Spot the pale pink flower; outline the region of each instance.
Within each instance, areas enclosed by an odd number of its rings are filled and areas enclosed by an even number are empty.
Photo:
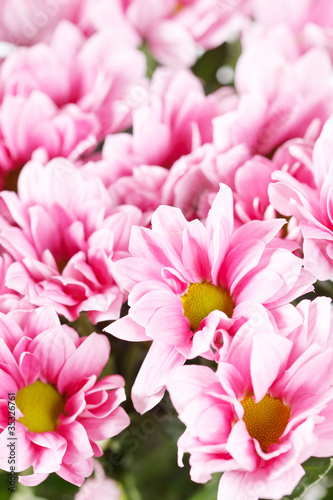
[[[278,49],[270,40],[260,40],[250,45],[241,55],[237,63],[235,74],[235,85],[240,97],[237,109],[226,113],[214,119],[214,143],[219,151],[229,150],[233,145],[245,143],[251,147],[253,154],[272,154],[274,150],[289,139],[296,138],[310,138],[307,134],[313,133],[313,122],[319,122],[319,131],[332,112],[333,106],[332,64],[327,52],[322,49],[312,49],[295,61],[289,61],[283,52]]]
[[[88,315],[93,322],[118,318],[124,295],[113,278],[113,265],[115,261],[128,255],[128,242],[132,225],[141,222],[141,211],[133,206],[116,207],[99,178],[84,180],[72,164],[63,159],[52,160],[45,168],[37,162],[29,162],[23,169],[18,180],[18,194],[7,191],[1,193],[2,203],[2,214],[9,222],[2,229],[0,236],[1,243],[15,261],[9,268],[6,275],[6,286],[24,295],[32,304],[50,306],[71,320],[75,320],[81,311],[88,311]]]
[[[62,21],[54,32],[50,44],[40,43],[32,47],[22,47],[10,54],[2,65],[0,72],[0,157],[4,159],[5,168],[19,167],[30,159],[34,151],[39,148],[45,150],[46,161],[56,156],[76,158],[97,145],[99,140],[103,139],[107,133],[125,129],[131,124],[131,113],[132,105],[129,101],[129,95],[133,86],[145,85],[145,58],[143,54],[129,45],[115,39],[113,34],[108,30],[101,31],[86,40],[78,28],[67,21]]]
[[[253,15],[257,23],[249,27],[249,33],[246,33],[245,40],[246,45],[255,37],[268,37],[272,39],[282,48],[287,49],[287,43],[289,46],[289,54],[295,54],[296,57],[313,47],[324,47],[333,56],[332,44],[333,38],[332,28],[333,16],[333,10],[331,0],[307,0],[300,2],[297,0],[253,0]]]
[[[59,110],[50,98],[40,91],[34,91],[28,97],[7,95],[4,98],[0,107],[0,171],[3,178],[10,171],[21,167],[33,157],[43,163],[47,163],[50,159],[60,156],[67,157],[71,155],[80,155],[97,145],[98,141],[97,137],[100,131],[98,120],[94,114],[82,112],[78,107],[73,104]]]
[[[135,27],[142,38],[147,44],[154,57],[162,64],[175,67],[188,67],[194,64],[199,53],[198,47],[202,49],[211,49],[226,41],[247,24],[249,1],[245,0],[218,1],[214,0],[170,0],[157,2],[153,0],[132,0],[122,2],[126,7],[126,15]]]
[[[40,308],[31,312],[14,312],[7,315],[0,314],[1,329],[0,340],[0,375],[1,381],[0,416],[0,464],[1,468],[8,471],[8,440],[11,436],[8,429],[8,393],[15,395],[15,433],[17,451],[15,464],[17,473],[33,466],[33,474],[28,476],[19,476],[19,481],[26,485],[36,485],[43,481],[50,473],[54,472],[64,479],[77,485],[81,485],[86,477],[93,472],[93,457],[102,456],[102,450],[96,442],[111,437],[122,431],[129,423],[129,417],[119,405],[125,398],[123,377],[116,375],[110,375],[96,381],[109,358],[110,348],[108,340],[102,335],[93,333],[88,337],[82,338],[72,329],[61,325],[55,313],[47,308]]]
[[[94,460],[94,477],[87,479],[80,489],[79,492],[74,495],[74,500],[91,500],[92,497],[97,497],[101,500],[125,500],[124,493],[120,486],[115,480],[105,476],[104,470],[102,466],[98,461],[99,460]]]
[[[185,70],[177,71],[159,67],[154,73],[148,93],[143,89],[142,95],[138,96],[139,105],[133,111],[133,134],[118,134],[108,137],[104,159],[110,161],[110,176],[119,171],[119,176],[126,175],[131,172],[134,166],[145,165],[163,166],[168,169],[179,158],[205,143],[213,141],[212,119],[220,114],[221,107],[218,93],[206,97],[201,82],[190,72]]]
[[[289,311],[289,302],[311,288],[312,276],[302,269],[302,260],[291,253],[299,246],[293,242],[274,240],[275,236],[284,224],[285,220],[252,221],[233,231],[233,203],[231,189],[222,184],[204,225],[199,220],[187,221],[179,209],[162,206],[153,213],[151,230],[140,227],[133,228],[129,248],[132,257],[123,259],[115,264],[117,279],[130,293],[128,299],[130,307],[129,314],[107,327],[106,331],[120,338],[133,341],[154,340],[133,387],[132,398],[137,410],[143,412],[155,405],[163,396],[165,383],[171,371],[187,359],[202,355],[210,359],[218,359],[220,350],[229,333],[253,314],[258,307],[263,315],[269,315],[276,324],[280,324],[281,311]]]
[[[278,499],[291,493],[304,474],[301,464],[312,456],[321,457],[331,457],[333,452],[333,435],[331,423],[333,408],[333,372],[332,325],[329,299],[320,298],[312,303],[300,304],[299,311],[306,322],[287,338],[260,330],[246,336],[236,334],[230,347],[227,359],[218,366],[216,373],[206,366],[182,366],[167,380],[167,387],[180,419],[187,427],[178,442],[180,466],[184,452],[190,453],[191,477],[195,482],[206,483],[214,472],[224,472],[219,485],[218,500],[255,500],[259,498]]]
[[[74,22],[78,15],[80,9],[86,0],[59,0],[46,2],[39,0],[17,0],[13,2],[10,0],[0,0],[0,9],[1,13],[0,26],[0,39],[19,45],[32,45],[40,41],[50,41],[52,34],[59,22],[63,19],[67,19]]]
[[[98,175],[109,190],[112,197],[119,204],[136,204],[146,215],[148,221],[152,211],[162,203],[170,203],[173,187],[168,187],[164,195],[164,185],[168,175],[168,170],[179,158],[197,150],[201,145],[212,142],[212,119],[219,114],[224,107],[232,106],[233,95],[229,90],[206,97],[200,82],[194,75],[185,70],[176,71],[162,68],[155,71],[151,84],[149,95],[145,89],[136,95],[139,106],[133,110],[133,133],[120,133],[107,136],[103,148],[101,161],[88,162],[80,167],[85,178]],[[218,188],[214,187],[214,195]]]
[[[90,36],[95,32],[106,29],[110,31],[114,37],[115,40],[120,40],[133,46],[134,47],[138,47],[142,42],[140,35],[127,17],[123,0],[112,0],[112,3],[108,0],[83,0],[79,18],[76,23],[84,33],[86,36]]]
[[[180,208],[187,219],[190,220],[197,218],[203,221],[205,220],[212,205],[214,199],[219,189],[219,183],[225,183],[234,190],[234,181],[235,175],[241,167],[251,156],[251,150],[244,144],[237,145],[226,151],[221,153],[217,151],[213,144],[208,143],[196,149],[188,155],[184,155],[178,160],[172,166],[168,177],[162,189],[162,203]]]
[[[298,221],[304,240],[303,246],[305,267],[311,271],[317,279],[322,280],[333,279],[333,222],[332,199],[333,173],[332,167],[333,151],[332,145],[333,127],[333,118],[327,121],[319,138],[315,144],[313,152],[313,161],[314,185],[294,178],[290,174],[283,172],[275,172],[273,176],[274,183],[270,184],[269,193],[270,199],[275,208],[282,214],[288,216],[294,216]]]
[[[122,146],[130,143],[132,139],[129,134],[118,134],[106,136],[102,152],[102,156],[90,160],[83,164],[79,162],[77,163],[81,174],[86,179],[99,177],[105,185],[115,205],[121,205],[125,204],[134,205],[140,209],[144,214],[147,223],[149,223],[152,212],[161,204],[163,187],[170,171],[162,166],[146,165],[137,165],[135,160],[130,161],[131,153],[125,149],[123,155],[121,154]],[[142,224],[146,224],[143,219]]]

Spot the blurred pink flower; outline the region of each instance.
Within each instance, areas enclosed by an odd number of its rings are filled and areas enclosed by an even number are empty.
[[[43,157],[45,162],[56,156],[76,158],[95,147],[107,133],[124,129],[131,124],[132,103],[128,102],[132,87],[145,85],[145,58],[143,54],[129,45],[117,40],[109,30],[100,31],[86,40],[78,28],[67,21],[64,21],[57,26],[49,45],[40,43],[32,47],[19,48],[9,55],[1,66],[0,75],[0,94],[2,103],[0,109],[0,156],[3,160],[4,169],[20,167],[30,159],[36,150],[43,150]]]
[[[9,171],[21,167],[32,158],[38,160],[43,163],[47,163],[50,159],[60,156],[68,157],[72,154],[81,154],[96,146],[99,124],[93,113],[84,113],[76,105],[69,105],[59,110],[49,97],[40,91],[34,91],[28,97],[7,95],[4,98],[0,107],[0,166],[1,182],[3,183],[6,175]]]
[[[123,0],[126,15],[148,46],[152,54],[161,64],[180,68],[192,66],[203,48],[207,50],[218,46],[239,32],[248,22],[249,8],[250,1],[246,0],[217,1],[213,0],[170,0],[157,2],[152,0]]]
[[[165,383],[171,371],[187,359],[202,355],[210,359],[218,359],[220,349],[229,332],[252,315],[258,307],[264,316],[268,314],[279,325],[282,310],[288,313],[290,301],[311,289],[312,275],[302,269],[302,260],[291,253],[299,246],[293,242],[273,239],[284,224],[285,220],[252,221],[233,231],[233,203],[231,189],[222,184],[204,225],[199,220],[187,221],[179,209],[163,206],[156,210],[152,218],[152,230],[136,226],[132,231],[129,248],[132,257],[120,260],[115,265],[116,278],[129,293],[128,301],[130,307],[129,314],[107,327],[106,331],[117,337],[132,341],[154,340],[133,387],[132,398],[137,411],[143,412],[155,405],[163,397]]]
[[[15,394],[16,410],[15,435],[17,442],[16,468],[17,472],[33,467],[33,474],[28,476],[19,476],[19,482],[31,486],[41,483],[53,471],[65,480],[80,486],[93,470],[93,456],[102,456],[102,450],[96,442],[111,437],[122,431],[129,423],[129,417],[119,405],[125,399],[124,380],[118,375],[110,375],[96,381],[109,358],[110,350],[109,343],[105,336],[93,333],[88,337],[82,338],[72,329],[61,325],[55,313],[48,308],[40,308],[30,312],[14,312],[7,315],[0,314],[1,331],[0,336],[0,376],[1,380],[0,413],[0,465],[2,469],[9,470],[8,457],[8,393]]]
[[[6,279],[6,286],[20,293],[33,304],[53,307],[60,314],[71,320],[75,320],[81,311],[88,311],[89,318],[94,322],[110,319],[116,319],[119,315],[124,296],[114,279],[113,266],[115,261],[128,255],[128,242],[132,225],[141,223],[141,211],[133,206],[115,207],[105,187],[98,178],[84,180],[77,169],[65,159],[56,159],[44,167],[36,162],[30,162],[23,169],[20,175],[18,185],[18,194],[7,191],[1,193],[3,217],[8,220],[8,224],[3,227],[0,236],[1,244],[12,256],[15,261],[7,270]]]
[[[212,94],[208,97],[204,95],[204,90],[198,78],[188,71],[175,71],[164,68],[155,70],[149,89],[142,94],[140,103],[133,112],[133,134],[118,134],[107,137],[107,148],[103,157],[111,162],[110,172],[111,176],[114,171],[119,172],[119,176],[131,172],[134,166],[145,165],[152,165],[170,168],[177,159],[205,143],[213,141],[212,119],[221,113],[221,105],[219,99],[219,94]]]
[[[304,239],[303,249],[304,255],[304,265],[319,280],[333,279],[333,209],[332,205],[333,171],[332,161],[333,157],[332,139],[333,135],[333,120],[331,117],[326,123],[319,138],[314,145],[313,156],[313,163],[314,185],[294,178],[287,172],[275,172],[273,176],[274,183],[270,184],[269,193],[270,199],[275,208],[282,214],[286,216],[294,216],[298,222]]]
[[[104,470],[101,464],[96,460],[94,460],[94,477],[87,479],[80,489],[79,492],[74,495],[74,500],[91,500],[91,498],[96,496],[100,500],[125,500],[125,496],[123,491],[118,483],[114,480],[110,478],[105,476]]]
[[[251,26],[249,24],[249,33],[246,33],[245,40],[246,45],[253,42],[253,39],[264,38],[268,37],[287,52],[289,48],[289,55],[293,54],[297,57],[306,51],[313,47],[323,47],[330,53],[331,59],[333,56],[333,51],[332,47],[333,37],[332,27],[333,19],[333,9],[331,0],[305,0],[301,2],[297,0],[253,0],[253,16],[257,22]]]
[[[333,372],[332,325],[329,299],[319,298],[311,305],[301,303],[298,310],[304,314],[305,324],[297,329],[294,336],[286,337],[261,331],[245,336],[236,334],[230,347],[227,359],[218,366],[216,373],[206,366],[184,366],[177,369],[167,381],[167,387],[180,419],[186,426],[186,430],[178,442],[180,466],[184,452],[190,453],[191,477],[195,482],[206,483],[214,472],[224,472],[219,485],[218,500],[256,500],[260,498],[278,499],[291,493],[304,474],[301,464],[312,456],[329,458],[333,453],[333,435],[331,423],[333,408]]]
[[[55,0],[47,2],[39,0],[17,0],[14,2],[10,0],[0,0],[0,9],[1,13],[0,26],[0,39],[10,42],[17,45],[32,45],[40,41],[50,41],[53,32],[62,19],[67,19],[74,22],[85,0]]]
[[[240,97],[237,109],[226,113],[214,119],[214,142],[218,151],[225,151],[237,144],[247,144],[251,149],[253,154],[271,155],[275,149],[288,140],[294,138],[303,138],[310,139],[315,127],[315,139],[322,126],[333,110],[332,63],[326,51],[321,49],[312,49],[294,61],[289,61],[285,54],[281,51],[269,40],[265,39],[253,43],[243,51],[237,63],[235,73],[235,85]]]

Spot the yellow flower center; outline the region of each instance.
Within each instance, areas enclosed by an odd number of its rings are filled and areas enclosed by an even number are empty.
[[[244,421],[248,432],[251,437],[257,439],[263,451],[267,451],[270,445],[274,443],[279,443],[279,439],[286,427],[290,416],[290,409],[279,399],[273,398],[267,393],[260,402],[256,403],[252,395],[246,395],[241,402],[244,409],[243,421]]]
[[[59,417],[64,411],[65,403],[62,397],[52,385],[37,380],[36,382],[19,390],[16,396],[16,404],[19,409],[24,415],[24,417],[19,418],[19,421],[27,427],[29,431],[40,433],[41,432],[54,431],[59,424]]]
[[[176,6],[174,8],[172,12],[173,16],[174,15],[178,14],[182,9],[183,11],[184,5],[182,3],[178,2]]]
[[[224,312],[229,317],[231,317],[233,313],[234,304],[227,290],[220,286],[216,286],[211,283],[204,282],[190,284],[185,294],[181,297],[185,316],[190,322],[192,331],[196,332],[199,328],[202,320],[208,316],[212,311],[217,310]]]

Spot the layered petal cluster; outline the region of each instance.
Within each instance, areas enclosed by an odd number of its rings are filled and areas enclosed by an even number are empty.
[[[94,34],[87,40],[76,26],[64,20],[57,27],[49,44],[39,43],[31,47],[18,48],[8,56],[1,67],[0,78],[1,105],[0,110],[0,156],[2,168],[9,169],[21,166],[30,159],[35,150],[43,149],[45,161],[57,156],[71,157],[75,158],[90,150],[108,133],[124,129],[131,124],[129,98],[132,87],[144,85],[145,63],[145,56],[129,44],[115,38],[113,33],[105,29]]]
[[[1,211],[8,222],[2,229],[0,235],[1,244],[13,258],[14,262],[9,266],[6,275],[6,286],[22,295],[34,305],[50,306],[70,320],[75,320],[81,311],[88,311],[88,316],[94,323],[107,319],[116,319],[119,315],[124,296],[114,279],[113,266],[115,261],[128,255],[128,243],[132,225],[141,223],[141,211],[133,206],[115,207],[105,187],[99,179],[84,180],[72,164],[63,159],[52,161],[44,167],[36,162],[29,162],[21,172],[18,184],[18,194],[7,191],[1,193]]]
[[[201,83],[188,70],[176,71],[160,67],[154,73],[150,86],[133,93],[133,133],[120,133],[107,136],[103,148],[101,161],[88,161],[81,169],[85,178],[98,175],[109,189],[112,197],[119,204],[134,204],[149,215],[162,203],[178,205],[171,201],[173,188],[163,187],[168,177],[168,170],[178,159],[198,150],[203,145],[211,143],[213,136],[212,119],[220,114],[224,106],[234,97],[229,90],[206,97]]]
[[[332,63],[330,57],[324,49],[314,48],[297,58],[290,60],[286,52],[281,50],[269,38],[251,43],[242,53],[237,63],[235,74],[235,85],[240,97],[237,109],[224,114],[214,120],[214,143],[219,151],[229,150],[232,145],[246,143],[252,148],[253,154],[258,153],[263,155],[272,154],[276,148],[288,140],[294,138],[317,138],[322,126],[332,112],[333,98],[332,73]]]
[[[179,209],[162,206],[152,216],[152,229],[133,227],[129,248],[132,257],[123,259],[115,264],[115,271],[121,284],[130,292],[128,299],[130,307],[128,315],[107,327],[106,331],[120,338],[128,340],[154,340],[133,387],[132,397],[137,410],[143,412],[158,402],[163,395],[165,383],[171,371],[187,359],[202,355],[210,359],[218,359],[222,348],[240,325],[257,313],[262,317],[270,316],[276,325],[281,324],[281,311],[289,312],[292,307],[288,305],[291,300],[310,290],[313,276],[302,268],[302,260],[291,253],[299,247],[294,242],[273,239],[284,224],[285,220],[252,221],[233,231],[233,203],[231,189],[222,184],[204,224],[196,219],[188,223]],[[290,312],[292,325],[294,312]]]
[[[331,117],[325,124],[321,134],[314,146],[312,158],[312,163],[314,182],[309,184],[306,179],[298,180],[286,172],[275,172],[273,176],[274,183],[270,184],[269,193],[270,199],[275,208],[282,214],[286,216],[294,216],[298,222],[304,239],[303,247],[305,267],[320,280],[333,279],[333,214],[332,205],[333,171],[332,163],[333,155],[332,141],[333,133],[333,120]]]
[[[271,204],[268,193],[269,187],[276,172],[282,172],[287,173],[293,178],[311,187],[315,185],[312,161],[313,148],[314,142],[311,140],[299,139],[301,138],[288,141],[278,148],[271,160],[259,155],[255,155],[238,168],[235,172],[233,190],[234,188],[235,209],[236,222],[241,224],[251,220],[258,220],[275,219],[282,214]],[[288,217],[288,223],[279,234],[283,237],[297,241],[302,245],[302,236],[296,217]]]
[[[205,220],[212,205],[214,199],[219,189],[219,183],[227,184],[235,192],[235,176],[241,168],[244,163],[251,158],[251,149],[245,144],[239,144],[223,152],[219,153],[212,143],[208,143],[196,149],[191,153],[183,156],[171,167],[169,175],[162,189],[162,203],[180,208],[187,219],[190,220],[197,218],[201,220]]]
[[[0,7],[1,14],[0,25],[0,39],[18,45],[32,45],[40,41],[49,41],[59,22],[63,19],[67,19],[71,21],[76,21],[80,9],[86,0],[62,0],[46,2],[42,2],[39,0],[28,0],[30,1],[20,0],[13,2],[10,0],[0,0]]]
[[[16,456],[16,471],[19,472],[33,466],[33,475],[19,477],[20,482],[27,485],[36,485],[43,481],[52,471],[64,479],[77,485],[81,485],[86,477],[93,472],[93,457],[102,456],[102,450],[96,442],[116,435],[129,424],[129,418],[126,413],[119,405],[125,398],[123,377],[116,375],[111,375],[97,380],[109,358],[110,348],[108,340],[102,335],[94,333],[87,337],[81,339],[73,329],[61,325],[54,312],[47,308],[40,308],[30,312],[10,313],[6,315],[0,314],[1,329],[0,338],[0,419],[0,467],[8,471],[8,440],[14,433],[18,452]],[[15,423],[10,426],[16,430],[8,430],[8,408],[9,394],[15,395]]]
[[[180,68],[193,66],[199,54],[198,46],[202,49],[211,49],[223,43],[245,26],[248,19],[250,2],[246,0],[240,0],[225,2],[217,2],[213,0],[170,0],[163,2],[156,2],[152,0],[122,0],[126,10],[126,16],[136,29],[142,38],[147,44],[152,54],[161,64]]]
[[[254,0],[253,5],[253,14],[257,22],[255,25],[250,27],[245,39],[247,43],[251,43],[254,38],[260,37],[273,39],[282,48],[297,57],[301,54],[313,47],[324,47],[333,57],[332,44],[332,32],[333,12],[332,3],[328,0],[309,0],[302,2],[295,0],[288,1],[284,0]]]
[[[4,252],[0,257],[0,312],[5,313],[14,310],[18,309],[22,309],[27,310],[34,309],[34,306],[21,294],[7,287],[5,283],[6,281],[6,276],[9,268],[14,261],[12,257],[8,253]]]
[[[114,162],[114,168],[126,176],[126,170],[132,170],[134,165],[156,165],[168,168],[179,158],[205,143],[213,141],[212,119],[220,114],[221,108],[219,94],[213,94],[206,98],[201,82],[188,70],[178,71],[159,67],[154,73],[150,87],[142,90],[141,103],[133,112],[133,134],[117,134],[108,138],[109,143],[105,158]]]
[[[186,430],[178,440],[180,466],[184,452],[190,452],[191,477],[195,482],[206,483],[214,472],[224,472],[219,485],[218,500],[257,500],[261,498],[277,500],[291,493],[304,474],[301,464],[311,456],[328,457],[333,455],[333,435],[331,421],[333,408],[332,327],[330,301],[319,297],[310,306],[308,301],[301,303],[298,310],[305,323],[288,337],[258,330],[247,336],[236,334],[226,359],[219,364],[216,372],[205,366],[184,366],[177,369],[167,382],[167,387],[180,419],[186,424]]]

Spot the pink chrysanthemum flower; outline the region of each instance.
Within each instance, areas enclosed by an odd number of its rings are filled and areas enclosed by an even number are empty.
[[[332,45],[332,31],[333,13],[332,2],[329,0],[308,0],[304,2],[300,2],[297,0],[254,0],[253,5],[253,16],[257,22],[249,26],[249,33],[246,33],[245,44],[253,42],[253,39],[271,38],[279,46],[292,58],[296,58],[308,50],[313,47],[324,47],[333,58]]]
[[[113,262],[128,255],[128,242],[132,225],[141,223],[141,211],[133,206],[116,207],[99,178],[84,180],[78,171],[68,162],[63,159],[52,160],[45,168],[36,162],[31,162],[25,166],[20,175],[18,185],[18,194],[11,192],[2,192],[2,212],[9,222],[0,233],[1,244],[14,258],[15,262],[9,266],[6,276],[6,286],[20,293],[34,305],[51,307],[71,320],[75,320],[81,311],[88,311],[88,316],[94,323],[104,320],[118,317],[124,297],[113,277]]]
[[[284,216],[294,216],[298,222],[304,239],[303,247],[305,267],[319,280],[333,279],[333,209],[332,205],[333,171],[332,161],[333,157],[332,139],[333,135],[333,120],[331,117],[326,123],[314,147],[312,159],[313,163],[314,183],[309,185],[307,181],[294,179],[288,172],[275,172],[273,176],[274,183],[270,184],[269,191],[270,199],[275,208]]]
[[[212,119],[221,113],[224,94],[226,94],[226,99],[229,103],[230,97],[228,93],[222,93],[221,100],[219,92],[206,97],[201,83],[189,70],[176,71],[164,68],[158,68],[154,73],[148,93],[145,88],[141,87],[141,93],[137,97],[139,104],[133,112],[133,134],[116,134],[108,137],[103,157],[111,165],[110,178],[115,173],[128,176],[135,166],[144,165],[156,165],[168,168],[183,155],[187,154],[203,144],[212,141],[213,137]]]
[[[15,2],[8,0],[0,0],[1,19],[0,20],[0,39],[19,45],[32,45],[40,41],[50,41],[52,34],[56,27],[62,19],[68,19],[74,22],[77,17],[78,12],[86,0],[66,0],[55,3],[51,2],[46,2],[42,3],[38,0],[31,0],[27,2],[24,0],[19,0]]]
[[[333,453],[333,434],[331,422],[333,411],[333,372],[332,325],[329,299],[319,298],[313,307],[308,301],[298,309],[303,315],[304,325],[288,338],[265,332],[256,332],[246,337],[236,334],[226,362],[220,363],[215,374],[209,367],[191,365],[178,368],[167,384],[174,405],[186,427],[186,431],[178,441],[180,466],[184,452],[190,452],[191,477],[195,482],[206,483],[214,472],[224,472],[219,487],[218,500],[255,500],[259,498],[278,499],[291,493],[305,472],[301,464],[312,456],[329,458]]]
[[[36,485],[43,481],[50,473],[55,472],[64,479],[79,486],[93,471],[93,457],[103,455],[97,441],[112,437],[124,429],[129,423],[129,417],[119,405],[125,398],[123,377],[116,375],[110,375],[96,381],[109,358],[110,348],[108,340],[103,335],[92,333],[89,337],[81,338],[72,328],[61,326],[55,313],[47,308],[40,308],[30,312],[13,312],[6,315],[0,314],[0,380],[0,467],[8,471],[8,438],[15,437],[17,449],[15,468],[17,473],[33,466],[33,475],[19,477],[20,482],[27,485]],[[8,430],[8,401],[13,401],[13,397],[9,398],[9,394],[16,396],[15,422]]]
[[[235,0],[227,2],[218,2],[214,0],[172,0],[161,2],[157,2],[153,0],[122,0],[123,5],[126,6],[126,16],[136,29],[139,34],[147,43],[152,54],[161,64],[176,67],[189,67],[194,64],[199,53],[198,48],[211,49],[226,41],[247,24],[251,3],[247,0]]]
[[[126,500],[124,492],[121,488],[119,484],[113,479],[109,477],[105,476],[104,470],[102,466],[98,460],[94,460],[94,477],[87,479],[83,485],[80,489],[78,493],[75,493],[74,500],[91,500],[92,497],[98,497],[99,500]]]
[[[312,276],[302,269],[302,260],[291,253],[298,246],[292,242],[273,239],[284,224],[285,220],[261,221],[252,221],[233,232],[233,202],[230,188],[222,184],[204,225],[199,220],[187,221],[179,209],[162,206],[153,213],[151,230],[140,227],[133,228],[129,248],[132,257],[117,262],[114,268],[120,282],[130,293],[128,300],[130,306],[129,315],[108,326],[106,331],[126,340],[153,340],[152,346],[142,366],[132,391],[133,401],[138,411],[144,412],[158,402],[163,395],[165,382],[170,372],[187,359],[200,355],[216,360],[227,333],[250,317],[258,308],[267,312],[279,325],[281,310],[288,310],[290,301],[311,288]]]
[[[146,61],[143,53],[122,40],[116,40],[112,31],[104,29],[96,33],[87,40],[76,26],[64,20],[56,29],[49,44],[39,43],[31,47],[21,47],[9,54],[0,67],[0,168],[6,170],[23,166],[39,148],[43,151],[45,162],[57,156],[76,158],[90,150],[109,133],[125,129],[131,125],[131,112],[136,103],[130,102],[130,95],[133,87],[146,88],[145,77]]]
[[[235,74],[235,86],[240,98],[237,109],[223,114],[214,120],[214,142],[218,150],[222,151],[229,150],[231,146],[244,143],[251,147],[253,154],[258,153],[264,155],[272,154],[274,150],[288,140],[297,137],[306,137],[315,121],[321,128],[332,112],[333,106],[332,63],[326,51],[322,49],[312,49],[294,61],[290,61],[285,52],[277,48],[271,40],[267,39],[250,44],[247,49],[243,51],[237,63]],[[309,74],[312,78],[309,82]]]

